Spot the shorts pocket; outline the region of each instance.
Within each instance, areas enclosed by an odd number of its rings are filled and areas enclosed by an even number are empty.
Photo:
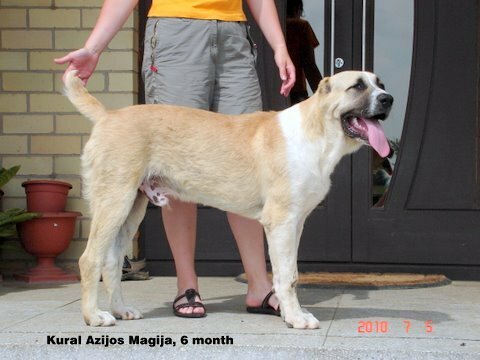
[[[251,53],[253,57],[254,62],[256,65],[257,59],[257,45],[251,35],[250,26],[246,24],[245,26],[246,28],[246,33],[247,39],[250,44],[251,49]]]
[[[147,104],[156,103],[155,98],[155,94],[157,93],[156,78],[156,49],[158,41],[157,27],[158,25],[159,19],[152,18],[148,19],[145,33],[144,48],[142,67],[142,77],[144,82],[145,96],[145,101]]]

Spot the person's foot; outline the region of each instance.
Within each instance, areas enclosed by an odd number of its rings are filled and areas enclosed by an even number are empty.
[[[194,289],[188,289],[182,294],[178,295],[175,299],[173,303],[173,311],[175,315],[180,317],[195,318],[206,317],[206,310],[203,304],[200,296],[198,292]]]
[[[247,295],[247,302],[246,300],[247,305],[246,309],[248,313],[263,314],[267,314],[271,315],[280,316],[280,309],[278,300],[274,294],[273,289],[262,299],[256,298],[251,294]]]

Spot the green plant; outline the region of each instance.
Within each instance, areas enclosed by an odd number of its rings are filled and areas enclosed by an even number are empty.
[[[0,171],[0,189],[12,178],[15,176],[18,171],[19,171],[20,167],[19,164],[8,169],[2,167]]]
[[[38,217],[41,214],[28,212],[25,210],[16,208],[12,208],[5,211],[0,211],[0,238],[8,237],[12,237],[17,235],[16,224],[25,221]],[[21,167],[18,165],[10,168],[9,169],[1,168],[0,173],[0,188],[6,184],[7,184],[10,179],[14,177]]]
[[[22,209],[13,208],[8,210],[0,212],[0,237],[12,237],[17,235],[16,224],[25,221],[30,220],[39,216],[41,214],[28,212]]]

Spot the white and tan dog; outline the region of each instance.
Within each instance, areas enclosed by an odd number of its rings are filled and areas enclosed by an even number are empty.
[[[378,120],[385,120],[394,101],[374,74],[365,72],[343,72],[323,80],[312,98],[283,111],[232,116],[193,109],[163,105],[139,105],[108,112],[100,102],[90,95],[72,70],[66,77],[66,94],[78,110],[95,123],[82,157],[85,192],[90,204],[92,220],[88,244],[79,261],[82,285],[82,311],[86,323],[92,326],[107,326],[115,324],[115,318],[136,319],[143,317],[139,311],[124,304],[120,287],[121,271],[126,244],[131,238],[144,216],[148,200],[138,189],[145,179],[162,187],[163,195],[173,196],[184,201],[204,204],[261,221],[266,233],[273,273],[274,289],[280,303],[282,316],[288,326],[296,328],[319,328],[319,320],[301,308],[296,295],[297,267],[297,251],[305,219],[325,197],[330,187],[330,176],[341,157],[357,150],[364,144],[370,144],[382,156],[388,155],[389,147]],[[112,313],[98,310],[97,298],[98,286],[101,275],[109,295]]]

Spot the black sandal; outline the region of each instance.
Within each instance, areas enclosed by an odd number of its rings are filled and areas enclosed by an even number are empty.
[[[206,316],[206,310],[203,304],[195,300],[196,297],[201,298],[198,292],[194,289],[187,289],[185,293],[176,297],[173,303],[173,311],[175,315],[179,317],[192,318],[200,318]],[[179,312],[179,310],[188,307],[199,308],[203,308],[203,313],[185,313]],[[185,303],[175,305],[178,301],[185,297],[188,301]]]
[[[280,316],[280,308],[276,309],[271,306],[268,302],[271,297],[274,293],[272,289],[266,296],[263,301],[261,305],[256,307],[251,307],[247,306],[246,310],[250,313],[259,314],[265,314],[269,315]]]

